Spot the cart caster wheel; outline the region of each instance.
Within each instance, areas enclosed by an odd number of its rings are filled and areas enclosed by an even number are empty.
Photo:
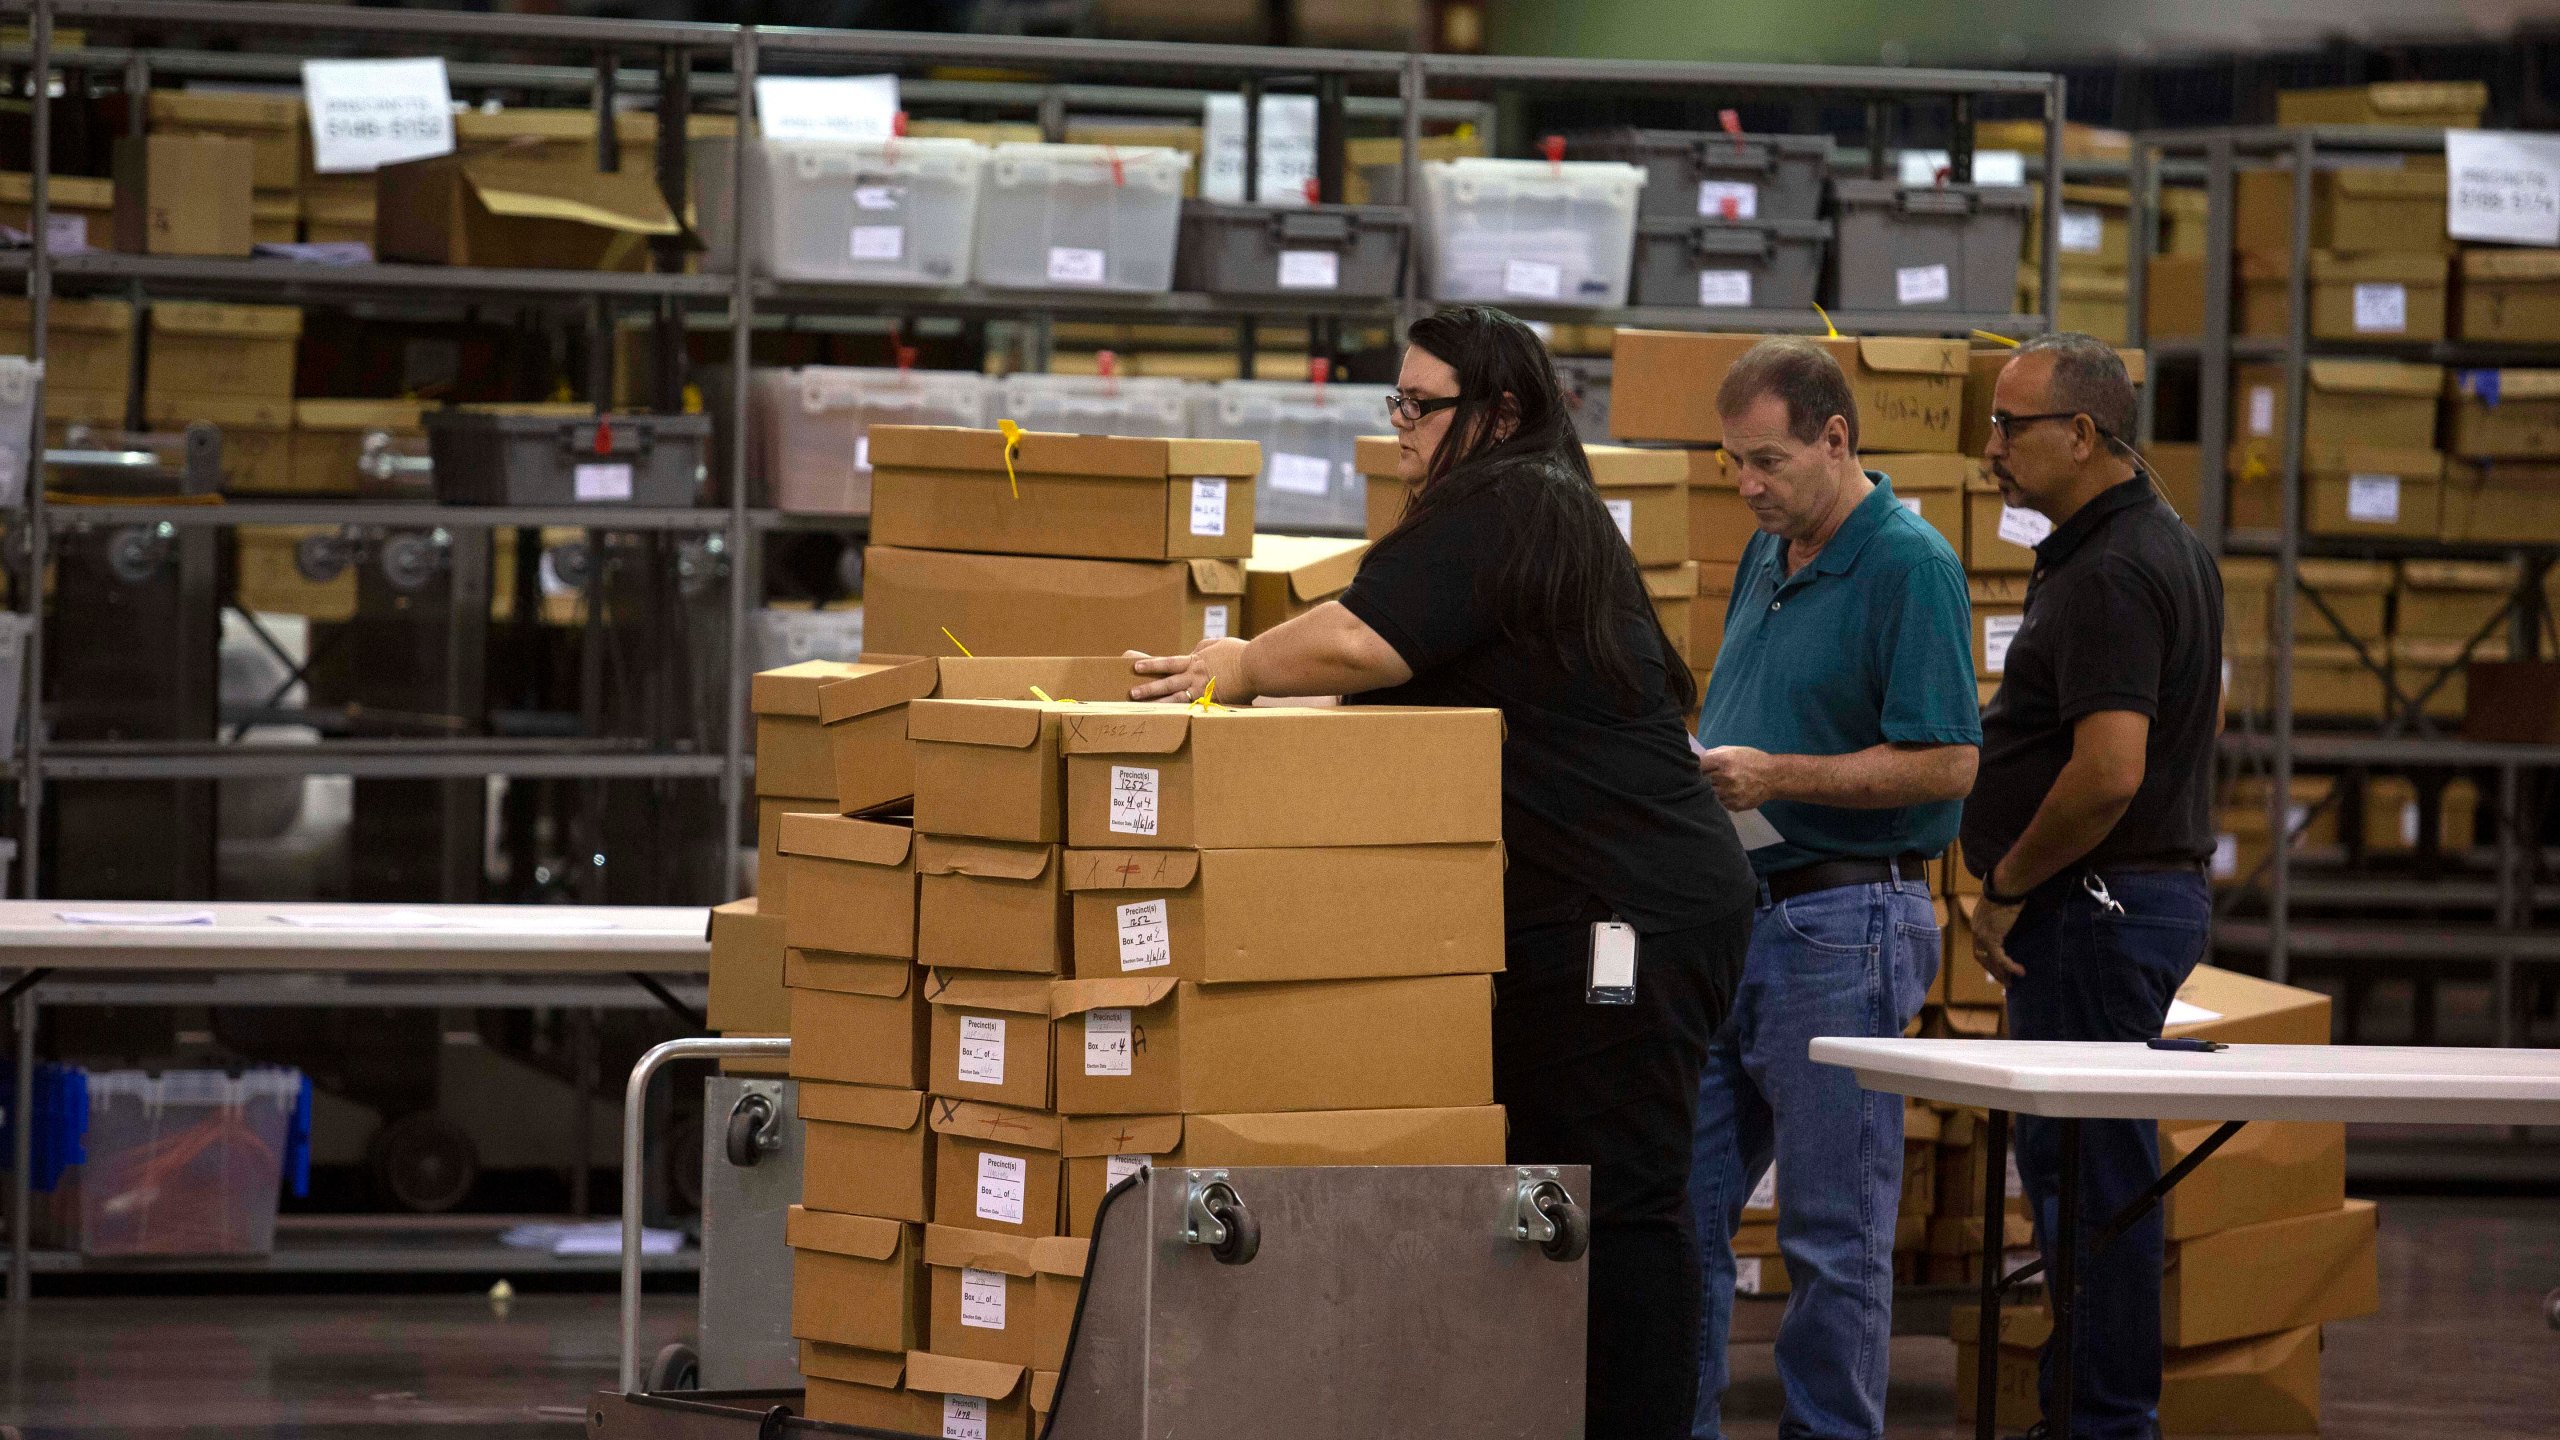
[[[660,1350],[649,1367],[644,1388],[647,1393],[660,1393],[700,1389],[698,1356],[691,1347],[681,1342],[672,1342]]]
[[[452,1121],[433,1111],[418,1111],[394,1121],[376,1133],[368,1149],[375,1180],[394,1203],[411,1213],[432,1214],[450,1211],[467,1198],[478,1176],[479,1160],[471,1137]]]
[[[753,1168],[768,1149],[765,1132],[774,1119],[773,1102],[762,1094],[750,1093],[739,1098],[729,1117],[724,1138],[724,1151],[729,1164],[740,1168]]]
[[[1259,1251],[1260,1238],[1258,1223],[1239,1197],[1222,1185],[1214,1188],[1202,1204],[1225,1226],[1226,1236],[1211,1248],[1212,1258],[1222,1264],[1240,1266],[1251,1262]]]
[[[1541,1243],[1542,1254],[1559,1263],[1568,1263],[1581,1259],[1587,1252],[1591,1238],[1590,1222],[1587,1212],[1558,1186],[1550,1193],[1542,1193],[1536,1201],[1537,1207],[1555,1226],[1555,1236]]]

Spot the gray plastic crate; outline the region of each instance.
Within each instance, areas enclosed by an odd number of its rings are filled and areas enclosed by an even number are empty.
[[[1830,173],[1831,138],[1826,135],[1735,135],[1707,132],[1623,128],[1568,136],[1566,153],[1570,158],[1625,162],[1645,167],[1649,177],[1640,201],[1639,220],[1696,218],[1777,221],[1813,220],[1819,216],[1824,184]]]
[[[1412,215],[1401,207],[1330,205],[1303,207],[1270,207],[1191,200],[1184,203],[1176,266],[1177,289],[1221,295],[1339,296],[1383,299],[1396,293]]]
[[[2013,311],[2024,234],[2034,203],[2025,187],[1964,185],[1914,186],[1876,179],[1840,179],[1833,182],[1836,211],[1833,304],[1843,310],[1934,310],[2005,315]]]
[[[635,414],[575,418],[441,411],[428,414],[426,425],[438,499],[447,504],[685,507],[695,505],[704,480],[704,460],[711,427],[709,417]]]
[[[1732,223],[1691,219],[1641,221],[1635,257],[1635,303],[1651,306],[1809,310],[1815,299],[1832,225],[1820,220]]]

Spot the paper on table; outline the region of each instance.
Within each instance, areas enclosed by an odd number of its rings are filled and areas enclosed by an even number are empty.
[[[1734,826],[1741,844],[1746,851],[1756,850],[1781,843],[1783,838],[1757,807],[1748,810],[1727,812]]]
[[[456,922],[431,910],[414,907],[403,907],[385,910],[359,911],[274,912],[272,918],[295,927],[325,929],[420,929],[449,927]]]
[[[183,926],[212,925],[216,919],[213,911],[200,909],[181,911],[145,911],[69,910],[57,912],[58,918],[68,924],[102,926]]]
[[[534,1223],[508,1227],[499,1237],[502,1244],[512,1248],[548,1251],[557,1256],[619,1254],[622,1230],[618,1220],[570,1224]],[[683,1236],[679,1230],[643,1228],[641,1249],[644,1255],[672,1255],[680,1249]]]
[[[474,914],[457,917],[452,923],[468,928],[486,930],[528,931],[552,933],[587,933],[611,931],[619,928],[618,922],[608,917],[587,913],[549,913],[539,907],[521,907],[507,914]]]
[[[2224,1018],[2222,1013],[2199,1007],[2174,997],[2169,1005],[2164,1023],[2164,1028],[2212,1021]]]

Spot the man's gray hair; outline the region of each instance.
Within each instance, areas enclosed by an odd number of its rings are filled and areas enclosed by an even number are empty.
[[[2049,380],[2051,409],[2086,414],[2120,446],[2131,447],[2137,419],[2137,397],[2126,367],[2114,345],[2091,335],[2075,332],[2049,332],[2029,338],[2017,348],[2017,357],[2044,353],[2054,357]]]

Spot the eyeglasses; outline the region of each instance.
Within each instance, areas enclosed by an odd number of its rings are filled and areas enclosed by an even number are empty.
[[[1455,406],[1460,403],[1459,397],[1411,397],[1397,390],[1388,392],[1384,402],[1392,420],[1398,420],[1407,425],[1416,424],[1426,416]]]
[[[1990,416],[1989,424],[2004,442],[2011,440],[2019,428],[2039,422],[2080,418],[2087,412],[2046,412],[2022,415],[2014,415],[1996,411]],[[2100,437],[2110,442],[2121,443],[2110,430],[2092,421],[2092,427]]]

